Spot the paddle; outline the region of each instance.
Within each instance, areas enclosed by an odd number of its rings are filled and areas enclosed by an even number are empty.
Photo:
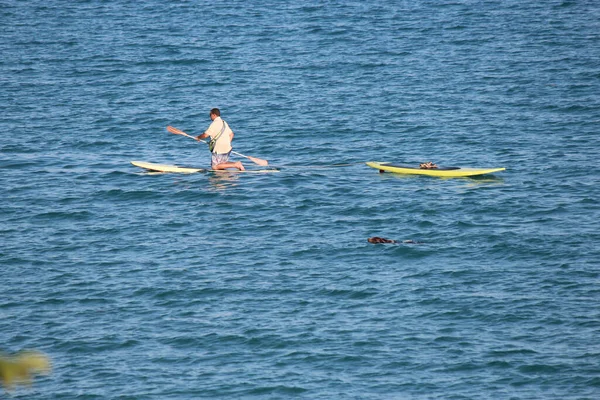
[[[268,162],[269,161],[258,158],[244,155],[240,153],[233,151],[231,152],[236,155],[247,158],[256,164],[262,166],[268,166]],[[171,126],[167,126],[167,130],[172,133],[175,134],[184,136],[197,140],[196,137],[190,135],[176,128]],[[207,143],[203,140],[198,140],[204,143]]]

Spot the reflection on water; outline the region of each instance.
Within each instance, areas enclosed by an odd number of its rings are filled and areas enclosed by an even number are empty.
[[[466,187],[473,187],[480,186],[484,184],[488,184],[489,185],[494,184],[498,185],[506,183],[505,182],[504,178],[493,175],[483,175],[479,176],[467,177],[463,178],[467,183]]]
[[[386,179],[394,179],[417,180],[421,179],[430,180],[438,180],[455,182],[458,181],[468,181],[471,185],[475,185],[487,183],[504,183],[504,178],[502,177],[490,174],[486,175],[469,176],[461,177],[447,177],[433,176],[414,174],[385,173],[384,173],[379,173],[380,176]]]
[[[0,352],[0,382],[8,391],[13,390],[18,384],[31,385],[34,376],[38,374],[45,375],[49,374],[51,370],[51,363],[49,357],[38,351],[29,350],[19,352],[11,355]]]
[[[240,174],[233,171],[221,171],[219,172],[212,172],[208,174],[208,181],[211,187],[212,188],[218,191],[222,191],[237,186]]]

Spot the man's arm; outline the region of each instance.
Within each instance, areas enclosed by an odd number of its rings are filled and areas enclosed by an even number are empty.
[[[197,139],[198,141],[204,139],[208,137],[210,135],[206,132],[204,132],[204,133],[196,137],[196,141]]]

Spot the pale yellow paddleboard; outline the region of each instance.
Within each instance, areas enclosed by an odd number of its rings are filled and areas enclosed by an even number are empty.
[[[400,174],[411,174],[432,176],[441,177],[466,177],[486,174],[490,174],[496,172],[504,171],[506,168],[473,168],[451,167],[440,167],[433,169],[421,169],[418,165],[415,167],[408,165],[400,165],[384,162],[367,162],[366,165],[373,168],[377,169],[381,172],[390,172]]]
[[[190,173],[203,172],[208,171],[205,169],[197,168],[181,167],[174,165],[161,164],[145,162],[141,161],[131,161],[132,165],[145,169],[149,171],[157,172],[172,173]]]
[[[148,162],[138,161],[131,161],[132,165],[139,167],[152,172],[171,173],[184,173],[188,174],[191,173],[203,172],[226,173],[261,173],[280,172],[276,169],[256,170],[250,170],[240,171],[232,169],[228,170],[218,170],[218,171],[199,168],[183,167],[173,165],[152,163]]]

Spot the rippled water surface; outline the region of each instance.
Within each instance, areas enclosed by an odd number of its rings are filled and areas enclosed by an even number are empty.
[[[600,395],[600,221],[598,160],[600,113],[600,8],[594,1],[317,1],[283,2],[261,1],[5,2],[0,7],[0,191],[0,338],[0,349],[10,352],[26,348],[41,349],[53,359],[54,373],[12,394],[12,398],[67,399],[323,398],[340,399],[509,399],[534,398],[597,399]],[[131,159],[207,168],[210,156],[203,145],[164,130],[169,124],[196,135],[206,130],[210,108],[218,106],[236,134],[233,146],[241,153],[266,159],[282,172],[267,174],[148,174],[130,164]],[[370,160],[481,167],[506,167],[507,171],[474,179],[447,179],[381,174],[363,164]],[[373,245],[367,242],[369,236],[416,241],[420,244]],[[242,157],[247,169],[260,168]]]

